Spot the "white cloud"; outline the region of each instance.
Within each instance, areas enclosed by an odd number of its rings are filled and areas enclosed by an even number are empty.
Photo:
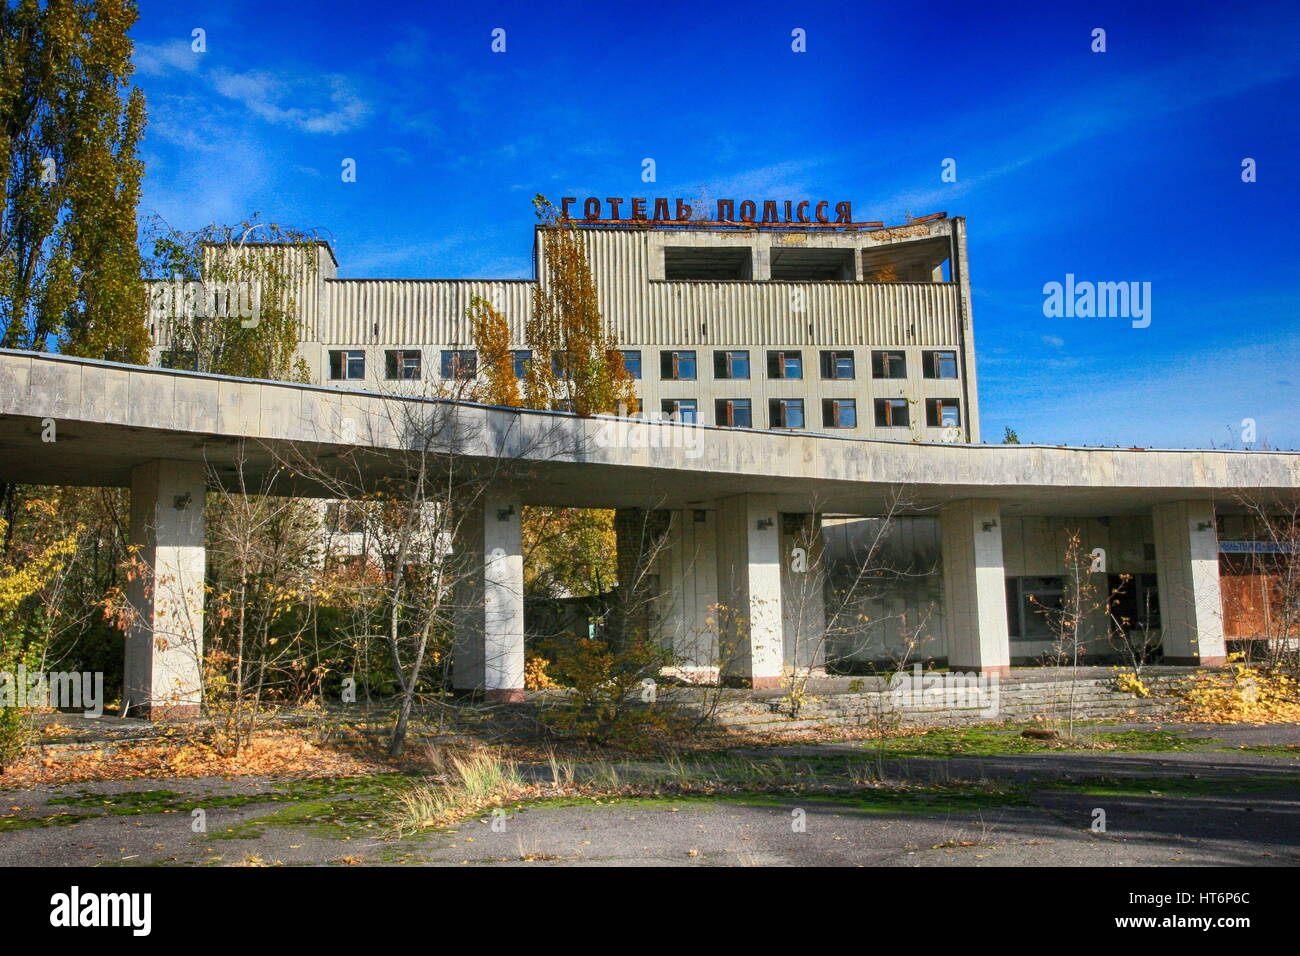
[[[221,95],[241,103],[257,115],[271,123],[289,126],[304,132],[337,134],[351,130],[362,124],[370,114],[370,107],[352,88],[346,78],[335,75],[315,77],[292,77],[267,71],[223,72],[214,75],[214,87]]]
[[[177,70],[189,73],[197,70],[203,55],[192,50],[189,42],[182,40],[173,40],[157,43],[136,43],[134,51],[134,65],[141,74],[149,76],[162,76]]]

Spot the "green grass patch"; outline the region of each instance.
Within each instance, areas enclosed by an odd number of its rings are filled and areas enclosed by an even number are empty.
[[[811,790],[778,792],[742,791],[688,794],[626,795],[603,797],[573,796],[522,801],[508,808],[508,812],[575,807],[642,808],[668,811],[706,808],[717,805],[783,808],[829,806],[848,812],[876,815],[919,814],[942,814],[1030,804],[1029,795],[1018,789],[952,787],[870,788],[841,792]]]
[[[345,839],[367,834],[387,834],[387,820],[402,788],[410,780],[400,775],[381,775],[375,778],[349,778],[346,784],[341,781],[310,781],[321,786],[300,788],[285,805],[264,816],[259,816],[228,827],[211,830],[208,839],[253,839],[263,836],[268,828],[299,828],[322,838]]]
[[[1193,750],[1215,741],[1210,739],[1192,737],[1166,730],[1095,731],[1076,734],[1076,739],[1045,740],[1021,736],[1022,726],[1009,727],[996,725],[941,729],[910,736],[889,738],[860,744],[861,748],[891,758],[939,758],[1073,752],[1108,753],[1155,753]]]
[[[266,792],[221,795],[210,793],[186,794],[164,789],[110,793],[96,793],[83,788],[73,795],[49,799],[48,804],[98,809],[113,815],[131,815],[188,811],[195,808],[236,808],[256,804],[290,802],[344,795],[382,795],[406,779],[401,774],[378,774],[380,775],[291,781]]]
[[[48,804],[98,811],[78,814],[62,813],[42,818],[0,817],[0,832],[50,825],[62,825],[105,816],[131,816],[154,813],[188,813],[197,808],[210,811],[266,804],[286,804],[272,813],[213,834],[211,838],[250,838],[260,835],[267,826],[304,826],[316,832],[332,835],[360,833],[378,827],[382,812],[397,791],[411,779],[396,773],[362,776],[291,781],[266,792],[221,794],[209,793],[180,793],[166,789],[97,793],[83,789],[71,795],[49,799]]]
[[[96,814],[57,813],[52,815],[41,817],[28,817],[8,816],[0,817],[0,833],[6,833],[51,826],[64,826],[79,823],[86,820],[96,818]]]
[[[1075,792],[1102,797],[1186,796],[1224,796],[1273,791],[1294,791],[1300,788],[1300,774],[1278,774],[1262,776],[1208,778],[1199,776],[1111,778],[1105,777],[1066,781],[1044,781],[1026,785],[1029,790],[1053,790]]]
[[[1249,754],[1258,756],[1282,758],[1300,758],[1300,745],[1282,745],[1260,745],[1225,748],[1219,748],[1220,752]]]

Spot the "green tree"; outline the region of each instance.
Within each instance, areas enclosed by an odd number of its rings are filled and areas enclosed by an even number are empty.
[[[153,253],[144,265],[151,280],[155,310],[166,326],[159,336],[174,349],[191,355],[190,366],[199,371],[243,377],[306,382],[309,370],[296,352],[301,333],[300,300],[315,280],[320,239],[304,232],[263,221],[256,214],[237,225],[212,225],[190,232],[177,231],[155,216],[145,231]]]
[[[1019,444],[1021,443],[1017,433],[1014,429],[1007,425],[1004,430],[1004,436],[1002,444]]]
[[[534,291],[532,314],[525,326],[525,347],[531,351],[521,394],[514,372],[508,320],[486,300],[476,296],[467,311],[480,361],[481,386],[476,397],[491,404],[552,409],[564,404],[580,416],[616,412],[635,403],[634,379],[626,370],[616,341],[606,328],[581,234],[571,221],[565,220],[545,197],[538,194],[533,203],[542,226],[543,274]],[[525,583],[530,596],[598,595],[616,579],[613,511],[529,507],[524,514],[524,535],[529,568]]]
[[[0,345],[46,351],[53,343],[69,354],[143,362],[148,354],[147,305],[140,272],[136,217],[143,166],[137,150],[146,122],[145,97],[131,85],[133,45],[127,34],[138,16],[132,0],[6,0],[0,19],[0,172],[5,187],[0,221]]]

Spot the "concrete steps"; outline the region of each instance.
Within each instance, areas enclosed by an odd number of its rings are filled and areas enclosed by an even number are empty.
[[[1063,718],[1069,713],[1071,690],[1068,682],[1057,679],[1043,680],[1021,679],[998,686],[996,699],[991,695],[979,706],[973,701],[946,707],[938,699],[898,704],[892,697],[877,690],[855,693],[837,693],[807,697],[794,714],[788,696],[771,696],[760,699],[724,700],[717,705],[713,719],[717,725],[741,733],[778,733],[836,727],[869,726],[881,718],[908,726],[963,725],[982,722],[1027,722],[1037,718]],[[1153,696],[1143,698],[1114,689],[1109,679],[1082,678],[1073,687],[1073,712],[1076,719],[1092,720],[1136,716],[1157,716],[1170,712],[1178,701],[1169,693],[1180,678],[1171,676],[1151,676],[1145,682]]]

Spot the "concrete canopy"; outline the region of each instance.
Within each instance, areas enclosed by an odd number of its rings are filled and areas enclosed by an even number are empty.
[[[95,486],[129,486],[132,468],[159,459],[206,463],[213,481],[236,487],[256,488],[272,474],[276,493],[331,498],[330,468],[364,483],[403,473],[418,448],[462,454],[466,461],[515,488],[523,503],[589,507],[701,508],[742,492],[774,495],[779,511],[837,514],[880,514],[902,490],[908,512],[922,512],[963,498],[997,500],[1008,513],[1086,516],[1141,514],[1160,503],[1212,498],[1220,511],[1233,511],[1239,494],[1295,498],[1300,488],[1300,453],[1120,449],[899,442],[575,416],[135,366],[0,349],[0,481]]]

